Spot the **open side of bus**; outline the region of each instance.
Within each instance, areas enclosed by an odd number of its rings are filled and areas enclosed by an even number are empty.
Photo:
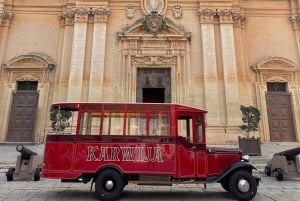
[[[76,182],[80,181],[86,183],[90,181],[95,182],[95,187],[98,197],[103,200],[114,200],[119,197],[125,185],[130,182],[139,184],[166,185],[181,183],[201,183],[220,182],[224,188],[240,199],[251,199],[255,196],[258,180],[251,175],[254,167],[242,161],[242,152],[236,149],[206,148],[205,130],[206,126],[205,115],[207,111],[201,109],[175,104],[131,103],[58,103],[53,105],[59,114],[63,111],[69,111],[73,112],[72,121],[77,122],[63,130],[47,136],[44,157],[43,177],[60,179],[65,182]],[[57,119],[56,124],[61,124],[60,119]]]

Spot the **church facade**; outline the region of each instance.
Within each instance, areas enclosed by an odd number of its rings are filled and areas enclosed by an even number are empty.
[[[252,135],[261,138],[261,142],[300,142],[300,1],[296,0],[188,0],[182,1],[166,0],[41,0],[0,0],[0,143],[13,142],[23,142],[44,143],[45,135],[52,130],[49,115],[51,102],[159,102],[178,103],[207,109],[207,139],[209,144],[233,144],[243,134],[239,127],[242,123],[240,105],[253,106],[259,109],[261,113],[260,129]]]

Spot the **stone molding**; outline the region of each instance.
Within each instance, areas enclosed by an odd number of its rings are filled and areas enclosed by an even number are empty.
[[[191,38],[191,33],[185,31],[184,27],[181,25],[179,25],[171,20],[169,18],[165,17],[165,26],[168,28],[166,29],[172,30],[176,35],[185,36],[190,42]],[[125,36],[131,32],[132,32],[137,29],[140,29],[138,28],[144,29],[143,27],[144,17],[143,17],[128,25],[122,28],[122,32],[118,32],[117,34],[118,38],[123,38],[121,37]]]
[[[135,63],[146,65],[164,65],[168,64],[172,65],[176,65],[177,61],[177,57],[175,56],[149,56],[137,55],[133,55],[131,56],[131,60],[134,64]]]
[[[198,12],[200,23],[206,24],[210,23],[214,23],[214,17],[218,17],[219,23],[224,24],[234,24],[235,26],[239,26],[243,28],[245,25],[245,17],[238,11],[234,9],[225,9],[214,8],[212,9],[208,8],[202,9],[201,7],[198,11]]]
[[[30,54],[22,55],[18,56],[11,59],[7,62],[3,64],[2,63],[2,68],[9,68],[15,63],[24,60],[32,60],[39,61],[44,66],[47,68],[52,69],[56,66],[53,60],[49,57],[48,56],[37,53],[28,53]]]
[[[0,10],[0,26],[9,26],[11,20],[13,16],[13,13],[12,12],[8,12],[4,10]]]
[[[87,23],[90,15],[94,17],[94,23],[108,22],[108,17],[110,13],[110,8],[108,7],[94,7],[96,8],[90,7],[74,7],[71,11],[67,12],[63,12],[59,17],[61,25],[62,26],[67,26],[74,25],[74,23]]]
[[[16,81],[39,81],[40,83],[40,88],[44,88],[43,87],[45,83],[49,83],[51,80],[51,73],[56,65],[55,64],[51,58],[45,55],[37,53],[28,53],[30,54],[22,55],[18,56],[11,59],[7,62],[1,65],[4,70],[5,76],[5,81],[10,88],[11,88]],[[14,67],[13,65],[20,62],[25,63],[23,64],[29,63],[33,66],[31,67],[22,67],[18,66]]]
[[[257,74],[257,78],[260,83],[263,84],[267,82],[288,82],[293,85],[295,82],[296,71],[300,70],[295,63],[290,60],[283,57],[273,56],[275,57],[269,57],[264,59],[260,61],[256,64],[250,67]]]

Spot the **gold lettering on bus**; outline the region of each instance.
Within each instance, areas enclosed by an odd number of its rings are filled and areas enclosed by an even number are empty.
[[[87,149],[87,156],[86,161],[115,161],[136,162],[164,162],[162,155],[161,147],[116,147],[96,146],[88,146]]]

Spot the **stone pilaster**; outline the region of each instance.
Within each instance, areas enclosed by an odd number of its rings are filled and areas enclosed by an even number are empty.
[[[203,65],[204,80],[205,100],[205,107],[209,112],[208,118],[208,122],[213,125],[216,124],[220,124],[220,111],[218,87],[217,69],[216,52],[215,36],[214,27],[214,23],[215,9],[199,9],[198,13],[200,22],[201,32],[202,53]]]
[[[7,39],[8,31],[11,20],[13,16],[13,14],[12,12],[8,12],[4,10],[0,10],[0,63],[3,63],[3,60],[4,52],[6,48]]]
[[[103,82],[104,76],[104,66],[106,43],[106,31],[108,16],[110,14],[110,10],[109,8],[105,8],[99,7],[101,8],[96,8],[92,9],[92,13],[94,16],[94,21],[93,42],[92,46],[91,67],[90,72],[89,89],[88,100],[91,101],[102,101]]]
[[[234,37],[233,28],[233,18],[236,13],[235,10],[227,9],[217,9],[217,14],[219,17],[220,26],[221,42],[221,49],[223,69],[224,78],[225,94],[227,120],[227,125],[231,126],[240,125],[240,112],[239,110],[240,102],[238,85],[237,72],[236,58],[235,51]]]
[[[86,44],[87,26],[88,17],[90,10],[91,9],[85,8],[74,8],[73,11],[75,15],[73,38],[73,42],[71,60],[70,68],[69,81],[68,86],[67,101],[81,101],[82,91],[83,78],[84,64]]]
[[[59,16],[61,25],[61,30],[63,33],[61,56],[60,68],[59,79],[59,84],[57,92],[55,97],[54,98],[55,101],[66,101],[67,99],[68,90],[69,78],[70,64],[71,56],[72,52],[70,51],[72,48],[72,41],[73,43],[72,37],[74,21],[75,14],[74,11],[69,11],[71,12],[67,12],[61,13],[63,14]]]

